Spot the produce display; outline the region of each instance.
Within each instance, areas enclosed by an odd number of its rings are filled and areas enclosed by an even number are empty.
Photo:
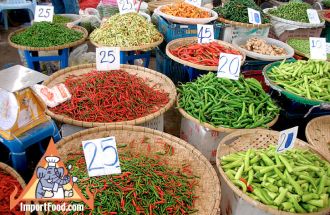
[[[22,188],[20,184],[17,180],[17,179],[10,175],[6,172],[0,169],[0,214],[10,214],[23,215],[26,213],[20,211],[19,206],[17,206],[12,212],[8,212],[10,211],[10,196],[14,191],[16,185],[18,192],[17,196],[18,195],[22,192]]]
[[[328,19],[330,19],[330,12],[326,12],[326,14],[325,12],[323,16]],[[329,4],[330,6],[330,2],[329,0]]]
[[[53,23],[62,24],[66,24],[73,21],[73,20],[68,17],[58,15],[54,15],[53,18]]]
[[[290,92],[306,98],[321,101],[330,102],[330,67],[329,62],[323,61],[318,61],[310,60],[308,61],[299,61],[286,63],[283,61],[279,66],[275,66],[270,69],[267,73],[268,78],[273,82],[279,86]]]
[[[275,146],[271,146],[266,149],[249,149],[244,152],[234,153],[221,157],[221,166],[228,178],[248,196],[273,208],[294,213],[299,213],[316,212],[329,207],[329,197],[330,191],[328,188],[330,185],[330,164],[314,153],[304,149],[292,149],[279,154],[276,151]]]
[[[33,47],[49,47],[62,45],[74,42],[79,40],[83,37],[83,33],[68,28],[64,25],[47,22],[36,22],[30,27],[25,30],[13,35],[10,39],[15,44],[24,46]]]
[[[99,44],[110,46],[125,47],[129,47],[140,46],[156,42],[161,40],[162,36],[155,27],[155,26],[147,21],[146,18],[136,13],[128,13],[123,15],[117,14],[111,17],[97,29],[93,31],[90,35],[90,39],[95,42]]]
[[[236,50],[228,48],[223,46],[217,42],[214,41],[210,43],[201,44],[197,43],[192,43],[187,45],[183,45],[173,49],[169,49],[170,53],[179,58],[186,61],[197,64],[207,66],[217,66],[219,63],[219,59],[220,53],[226,53],[240,55],[240,52]]]
[[[308,38],[304,39],[294,38],[289,38],[287,42],[288,46],[289,45],[296,50],[304,54],[309,55],[310,55],[310,43]],[[328,52],[327,57],[330,58],[330,53],[329,54]]]
[[[249,38],[251,39],[247,40],[246,44],[241,46],[243,48],[249,51],[250,51],[261,54],[267,55],[280,56],[285,55],[287,54],[284,48],[279,47],[275,45],[271,45],[267,44],[265,40],[258,38]]]
[[[169,154],[174,153],[174,148],[164,142],[165,152],[160,152],[156,155],[149,154],[148,156],[138,154],[134,154],[122,148],[129,148],[125,145],[116,145],[123,150],[119,150],[119,155],[121,170],[122,174],[95,177],[89,178],[87,172],[85,159],[82,151],[68,155],[68,161],[66,165],[72,165],[73,169],[71,170],[72,174],[78,177],[78,185],[85,195],[87,186],[94,195],[95,207],[93,211],[85,207],[85,214],[151,214],[189,214],[195,212],[194,205],[194,201],[199,197],[194,194],[195,187],[199,184],[197,177],[193,175],[189,165],[183,163],[180,168],[172,168],[162,157],[163,153]],[[146,137],[142,139],[135,139],[136,143],[143,144],[150,144],[148,138]]]
[[[181,3],[176,3],[171,5],[167,5],[161,8],[161,12],[165,13],[166,14],[178,17],[189,18],[208,18],[210,17],[210,13],[209,12],[197,7],[187,3],[183,2]]]
[[[290,2],[286,4],[283,4],[274,9],[270,9],[268,13],[274,16],[288,20],[299,22],[302,22],[309,23],[309,21],[307,13],[307,9],[311,9],[312,8],[309,4],[301,2]]]
[[[261,15],[262,23],[269,23],[269,20],[262,11],[262,9],[252,0],[231,0],[225,2],[223,7],[220,6],[213,9],[215,11],[219,14],[219,16],[229,20],[232,21],[244,23],[249,23],[248,8],[250,8],[259,11]]]
[[[147,80],[120,70],[118,71],[104,72],[94,71],[78,76],[71,76],[66,79],[64,83],[69,90],[72,96],[70,100],[50,109],[52,111],[57,114],[65,115],[73,119],[88,122],[116,122],[133,120],[156,112],[163,107],[169,102],[169,98],[168,94],[155,88],[155,86],[150,86],[146,84]]]
[[[257,80],[252,78],[248,79],[241,78],[237,81],[224,78],[217,78],[215,73],[209,73],[200,77],[195,82],[189,82],[180,86],[178,90],[179,94],[178,107],[186,111],[188,114],[202,122],[208,123],[216,127],[237,128],[248,128],[265,127],[267,123],[271,122],[279,112],[279,110],[275,103],[272,101],[269,95],[265,93],[260,84]]]

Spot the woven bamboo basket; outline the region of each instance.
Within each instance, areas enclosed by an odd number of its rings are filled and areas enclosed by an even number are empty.
[[[77,46],[81,44],[87,39],[88,35],[88,33],[86,29],[82,27],[78,26],[73,26],[72,29],[77,31],[83,33],[83,37],[80,39],[76,41],[69,43],[61,45],[49,47],[34,47],[18,45],[19,44],[14,43],[11,41],[11,37],[16,34],[17,34],[26,30],[26,28],[23,28],[13,32],[9,34],[8,38],[8,42],[11,46],[20,50],[39,51],[46,51],[59,50],[72,47]]]
[[[330,158],[330,115],[326,116],[323,116],[315,118],[308,123],[305,130],[306,137],[308,142],[316,148],[319,152],[321,154],[326,157]]]
[[[148,78],[151,82],[145,82],[151,86],[155,84],[157,85],[156,87],[163,90],[169,94],[169,100],[168,104],[160,109],[156,112],[148,115],[144,117],[138,118],[134,120],[119,122],[102,123],[98,122],[87,122],[75,120],[66,116],[53,113],[53,112],[48,109],[47,108],[46,112],[50,117],[60,122],[81,127],[88,128],[107,125],[117,125],[124,124],[137,125],[142,124],[158,117],[163,114],[172,107],[175,101],[176,97],[176,90],[175,86],[171,80],[166,76],[162,74],[147,68],[131,65],[121,65],[121,69],[133,75],[143,78]],[[52,87],[59,83],[63,83],[68,76],[73,75],[80,75],[85,74],[93,70],[96,70],[96,64],[85,64],[66,68],[55,73],[48,78],[43,84],[48,87]]]
[[[7,173],[16,179],[17,179],[17,180],[23,189],[26,187],[26,184],[22,177],[11,167],[8,165],[4,163],[0,162],[0,169],[4,170]],[[26,211],[25,213],[26,215],[30,215],[30,212]]]
[[[183,2],[183,0],[154,0],[156,1],[152,1],[148,3],[148,8],[151,12],[155,12],[153,11],[160,6],[169,4]]]
[[[230,134],[225,137],[220,143],[217,150],[216,160],[217,168],[220,172],[221,182],[224,181],[224,185],[227,185],[237,196],[241,198],[250,205],[256,208],[255,214],[259,214],[256,212],[264,212],[265,214],[286,215],[292,215],[296,213],[291,213],[274,209],[262,203],[251,198],[234,185],[226,175],[221,166],[220,157],[233,153],[247,150],[250,148],[266,148],[270,145],[277,145],[278,142],[279,132],[275,131],[268,130],[262,129],[255,129],[249,130],[245,129]],[[295,148],[307,149],[319,154],[317,150],[312,146],[303,141],[296,139],[295,144]],[[326,208],[318,212],[310,213],[298,213],[304,215],[313,215],[330,214],[330,208]],[[329,162],[330,162],[330,157],[320,156]]]
[[[183,115],[182,116],[204,127],[212,130],[215,131],[230,133],[239,130],[243,130],[241,129],[230,128],[220,127],[216,127],[208,123],[202,122],[200,122],[200,121],[189,114],[182,108],[178,108],[179,112]],[[266,124],[267,127],[271,127],[272,126],[277,122],[279,115],[277,115],[272,121]],[[179,106],[178,102],[180,98],[180,95],[178,95],[177,104],[177,106]]]
[[[270,23],[260,24],[253,24],[237,22],[226,19],[222,17],[218,17],[218,19],[217,20],[223,23],[231,25],[236,27],[249,28],[257,28],[257,29],[270,27],[271,25]]]
[[[124,148],[118,148],[119,152],[122,150],[128,150],[134,153],[144,154],[148,157],[148,153],[154,153],[164,149],[164,142],[174,148],[174,155],[165,155],[164,159],[168,161],[169,166],[176,168],[180,168],[183,163],[191,164],[190,165],[194,175],[200,176],[199,183],[195,191],[196,195],[200,197],[195,201],[195,208],[198,209],[198,214],[203,215],[216,214],[219,209],[221,195],[219,179],[213,167],[201,153],[193,147],[184,141],[168,134],[151,129],[142,127],[122,125],[120,126],[111,126],[94,128],[82,131],[68,137],[62,139],[57,145],[60,156],[66,163],[68,152],[79,152],[82,140],[87,140],[111,136],[115,136],[116,140],[116,144],[129,144]],[[142,144],[133,144],[133,140],[141,139],[148,138],[150,145],[150,151]],[[159,142],[160,139],[162,143]]]
[[[212,71],[217,71],[218,67],[219,66],[205,66],[189,62],[181,59],[173,55],[170,51],[172,49],[186,45],[190,44],[197,43],[197,37],[188,37],[186,38],[182,38],[176,39],[168,43],[166,47],[166,52],[167,56],[171,58],[173,60],[184,65],[186,65],[193,68],[201,70]],[[216,42],[225,47],[231,49],[238,51],[242,56],[242,59],[241,64],[243,64],[245,60],[245,54],[241,51],[240,51],[231,44],[228,43],[223,41],[217,40],[215,40]]]
[[[159,45],[163,42],[164,38],[162,34],[160,32],[159,34],[161,37],[161,39],[155,42],[138,46],[126,47],[120,47],[120,51],[129,51],[144,50],[148,50],[158,46]],[[99,47],[110,47],[109,45],[97,43],[97,42],[90,39],[90,41],[94,46]]]

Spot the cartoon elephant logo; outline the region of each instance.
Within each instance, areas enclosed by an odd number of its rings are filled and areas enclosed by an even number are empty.
[[[65,189],[65,185],[69,185],[71,179],[69,175],[64,175],[64,168],[56,165],[60,159],[54,156],[47,156],[45,159],[49,165],[45,168],[39,166],[36,171],[37,177],[39,180],[36,189],[35,195],[37,199],[46,198],[50,198],[59,199],[67,197],[73,197],[73,188],[72,190],[73,184],[69,189]],[[72,181],[74,184],[77,180],[77,177],[72,177]],[[72,169],[69,165],[68,170]]]

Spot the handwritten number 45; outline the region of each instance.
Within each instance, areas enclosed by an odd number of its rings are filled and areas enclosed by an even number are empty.
[[[110,63],[110,64],[114,62],[115,61],[115,57],[113,53],[113,50],[111,50],[107,52],[106,51],[102,51],[100,52],[101,60],[100,62],[103,63]]]
[[[198,39],[199,37],[201,42],[202,42],[204,38],[209,39],[211,36],[211,30],[208,28],[205,29],[205,31],[204,31],[204,27],[201,27],[199,32],[198,35]],[[202,33],[205,32],[205,34]]]

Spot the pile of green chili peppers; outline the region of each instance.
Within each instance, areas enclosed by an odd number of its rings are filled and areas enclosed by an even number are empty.
[[[78,186],[86,197],[86,186],[94,196],[94,209],[93,211],[85,205],[85,211],[79,214],[125,214],[129,215],[136,214],[156,214],[160,215],[169,214],[189,214],[197,211],[194,207],[194,201],[198,198],[194,193],[195,188],[199,182],[196,176],[192,175],[189,164],[182,164],[182,168],[171,168],[164,159],[159,159],[164,153],[157,153],[160,157],[150,155],[146,156],[132,153],[128,151],[119,151],[119,157],[121,170],[122,174],[92,177],[88,177],[85,160],[83,153],[69,154],[66,165],[72,165],[71,175],[78,177]],[[117,145],[117,148],[130,147],[125,145]],[[173,149],[168,148],[170,155]],[[73,211],[67,214],[74,214]]]
[[[123,15],[117,14],[111,17],[97,29],[93,31],[90,35],[91,40],[99,44],[110,46],[127,47],[140,46],[156,42],[161,40],[162,36],[155,27],[155,26],[147,21],[146,18],[136,13],[128,13]]]
[[[53,23],[60,24],[66,24],[73,21],[73,20],[67,17],[58,15],[54,15],[53,18]]]
[[[77,41],[83,37],[83,33],[70,29],[65,26],[61,24],[57,24],[48,22],[35,22],[32,26],[21,32],[14,35],[10,38],[13,43],[20,45],[32,47],[49,47],[61,45]]]
[[[289,2],[289,3],[278,6],[276,9],[270,9],[269,12],[270,14],[280,18],[293,21],[309,23],[309,21],[307,13],[307,9],[311,9],[311,7],[309,4],[301,2]]]
[[[282,153],[277,153],[274,145],[264,149],[249,149],[244,152],[240,152],[231,154],[221,157],[221,166],[228,177],[235,185],[241,188],[243,192],[252,198],[276,209],[294,213],[316,212],[329,207],[330,181],[330,165],[327,161],[323,160],[316,154],[304,149],[292,149]]]
[[[292,48],[301,52],[308,55],[310,54],[310,43],[308,38],[305,39],[291,38],[287,40],[287,44],[291,46]],[[330,58],[330,53],[328,53],[327,56],[327,58]]]
[[[287,63],[284,61],[278,66],[274,66],[267,73],[270,80],[279,86],[290,92],[306,98],[315,100],[322,101],[330,102],[330,67],[329,62],[325,61],[319,61],[313,60],[303,61],[301,60],[299,61]]]
[[[279,109],[271,99],[269,95],[265,93],[261,85],[257,80],[252,78],[246,79],[240,77],[238,81],[222,78],[217,78],[215,73],[209,73],[200,77],[196,81],[187,83],[181,85],[178,90],[179,94],[178,106],[183,109],[192,116],[202,122],[208,123],[216,127],[237,128],[251,128],[262,127],[273,120],[279,112]]]
[[[231,1],[226,1],[226,2],[223,7],[220,6],[213,9],[219,14],[219,16],[226,18],[224,19],[227,19],[233,21],[244,23],[249,23],[248,8],[250,8],[259,11],[261,15],[262,20],[262,23],[269,23],[269,20],[262,11],[262,10],[254,1],[250,0],[229,0]]]

